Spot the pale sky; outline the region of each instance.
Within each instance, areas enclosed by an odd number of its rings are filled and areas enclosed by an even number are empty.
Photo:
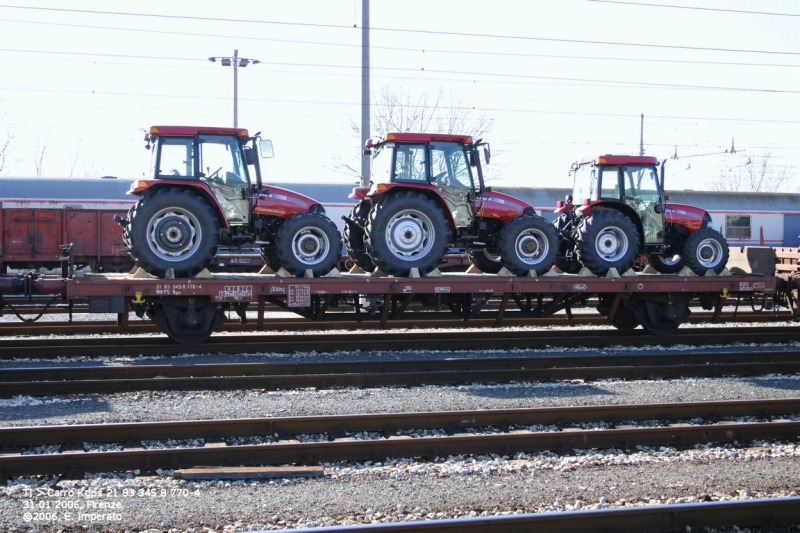
[[[644,114],[645,153],[663,159],[678,153],[679,160],[667,162],[667,189],[704,189],[721,167],[767,153],[796,175],[788,191],[800,193],[800,0],[617,1],[567,0],[438,0],[371,0],[371,91],[379,94],[384,86],[414,96],[451,92],[495,122],[485,139],[492,144],[492,185],[572,187],[567,171],[573,161],[606,153],[639,154],[640,114]],[[206,58],[238,54],[262,62],[239,70],[239,125],[273,140],[276,156],[265,164],[265,180],[352,183],[355,179],[337,172],[331,159],[357,153],[361,142],[350,133],[348,122],[360,122],[361,74],[361,0],[201,1],[0,0],[0,146],[8,133],[13,136],[3,175],[34,176],[34,156],[45,146],[41,169],[44,176],[113,175],[131,180],[149,170],[142,131],[156,124],[232,126],[233,71]],[[734,138],[738,156],[719,155],[730,148]]]

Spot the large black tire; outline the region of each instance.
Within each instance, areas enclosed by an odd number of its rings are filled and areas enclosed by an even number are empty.
[[[687,264],[694,273],[700,276],[704,275],[709,269],[718,274],[725,268],[729,257],[729,248],[726,240],[721,233],[712,228],[704,227],[689,236],[684,245],[683,256]]]
[[[631,268],[639,255],[639,233],[633,222],[621,212],[611,209],[595,209],[591,216],[584,220],[577,232],[577,253],[579,261],[597,276],[605,276],[610,268],[615,268],[620,275]]]
[[[539,216],[527,215],[522,215],[513,219],[501,230],[498,242],[498,248],[503,266],[516,275],[521,276],[527,275],[532,269],[540,276],[548,272],[555,263],[559,245],[557,233],[551,224]]]
[[[489,274],[496,274],[502,269],[503,265],[500,256],[486,249],[476,251],[471,251],[467,254],[472,264],[476,266],[481,272]]]
[[[147,272],[158,277],[164,277],[167,269],[172,268],[176,277],[190,277],[204,269],[212,260],[217,251],[219,239],[219,224],[215,212],[205,199],[186,189],[171,188],[158,190],[137,202],[130,214],[127,239],[131,256],[138,265]]]
[[[670,254],[662,255],[654,255],[647,255],[648,262],[654,269],[663,274],[673,274],[679,272],[686,264],[685,260],[681,254],[668,255]]]
[[[421,194],[403,191],[387,197],[376,204],[370,212],[367,226],[365,227],[367,252],[377,267],[388,274],[398,276],[407,276],[411,268],[417,268],[421,275],[430,272],[440,264],[446,252],[449,239],[449,225],[440,207],[432,200]]]
[[[362,201],[354,207],[350,214],[350,219],[355,222],[355,225],[349,222],[345,223],[343,234],[344,245],[349,256],[358,267],[367,272],[372,272],[375,268],[375,264],[369,256],[366,250],[364,225],[366,225],[371,205],[366,201]]]
[[[281,264],[279,259],[275,248],[269,247],[270,248],[264,247],[260,251],[262,258],[267,266],[275,272],[276,272],[281,268]]]
[[[320,276],[328,273],[336,266],[341,257],[341,237],[337,227],[325,215],[308,212],[304,212],[293,215],[282,224],[277,232],[275,249],[281,266],[294,275],[299,276],[304,275],[306,270],[311,270],[314,276]]]

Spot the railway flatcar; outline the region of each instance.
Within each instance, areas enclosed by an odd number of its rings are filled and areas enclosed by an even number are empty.
[[[132,263],[122,241],[121,229],[113,220],[115,213],[124,217],[136,198],[126,194],[132,180],[112,178],[33,178],[1,177],[0,182],[0,272],[6,272],[8,268],[53,268],[60,265],[60,244],[73,243],[73,253],[77,264],[91,266],[94,271],[122,272],[131,269]],[[701,206],[710,212],[713,224],[727,239],[731,247],[760,245],[775,247],[800,247],[800,194],[728,193],[701,191],[667,191],[671,201]],[[356,202],[348,197],[354,184],[274,183],[278,187],[288,188],[317,199],[323,204],[329,217],[343,230],[342,216],[347,215]],[[538,213],[552,221],[555,217],[555,204],[573,190],[566,188],[521,188],[499,186],[494,188],[532,204]],[[257,251],[251,253],[219,255],[213,265],[220,269],[257,269],[262,263]]]

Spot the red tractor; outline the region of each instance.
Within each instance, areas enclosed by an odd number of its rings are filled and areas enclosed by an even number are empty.
[[[490,156],[488,144],[460,135],[405,133],[390,133],[383,138],[367,140],[366,147],[372,154],[370,187],[355,187],[350,197],[360,201],[345,220],[344,238],[348,254],[359,267],[366,271],[378,269],[391,275],[407,276],[413,267],[422,275],[435,269],[450,248],[466,250],[472,263],[485,273],[497,273],[504,267],[516,275],[528,275],[531,270],[543,275],[554,265],[558,243],[557,233],[529,204],[484,186],[479,148],[483,148],[484,160],[488,163]]]
[[[133,259],[147,272],[163,278],[170,268],[176,277],[190,277],[205,269],[220,247],[233,250],[254,246],[260,248],[266,263],[276,271],[281,267],[295,275],[303,275],[310,269],[315,277],[329,272],[340,261],[341,239],[338,229],[326,216],[322,204],[304,196],[284,189],[262,185],[259,158],[254,154],[258,147],[262,157],[272,157],[272,143],[250,135],[246,129],[205,127],[157,126],[151,128],[146,140],[152,149],[152,179],[135,181],[127,194],[141,196],[126,218],[116,220],[124,227],[123,236]]]
[[[620,275],[633,266],[640,255],[646,255],[650,265],[661,273],[677,273],[686,265],[699,276],[710,270],[720,274],[728,261],[728,246],[724,237],[711,226],[711,218],[707,211],[693,206],[667,203],[664,194],[664,163],[661,164],[660,179],[656,157],[605,155],[592,160],[574,164],[571,172],[575,174],[573,195],[567,197],[567,202],[559,202],[555,213],[560,213],[554,224],[562,239],[557,264],[565,272],[576,273],[583,265],[596,275],[605,276],[610,268],[615,268]]]

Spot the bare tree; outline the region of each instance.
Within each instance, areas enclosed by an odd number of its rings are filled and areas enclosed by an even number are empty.
[[[707,182],[711,190],[725,192],[761,192],[774,193],[793,183],[795,176],[789,167],[777,165],[771,153],[766,152],[759,156],[751,157],[740,155],[729,161],[719,169],[718,175]]]
[[[72,143],[70,142],[69,150],[70,164],[69,178],[73,178],[74,171],[81,154],[80,147],[82,142],[82,138],[78,140],[74,150],[74,156],[73,153]]]
[[[441,88],[435,96],[425,93],[415,97],[410,90],[397,92],[388,87],[383,87],[379,96],[373,93],[371,100],[371,136],[380,137],[392,132],[437,133],[468,135],[479,138],[488,133],[493,125],[493,119],[482,113],[476,113],[473,107],[460,95],[452,91],[447,93]],[[361,147],[349,159],[334,157],[333,169],[341,174],[361,179],[360,167]],[[351,118],[347,128],[359,144],[361,139],[360,124]]]
[[[36,148],[34,154],[34,164],[36,172],[36,177],[42,177],[43,158],[47,147],[47,139],[46,137],[43,143],[40,138],[37,138],[37,143]]]
[[[10,149],[11,143],[13,139],[13,134],[6,132],[4,141],[0,141],[0,175],[4,175],[4,172],[8,172],[9,166],[9,158],[11,153]]]

